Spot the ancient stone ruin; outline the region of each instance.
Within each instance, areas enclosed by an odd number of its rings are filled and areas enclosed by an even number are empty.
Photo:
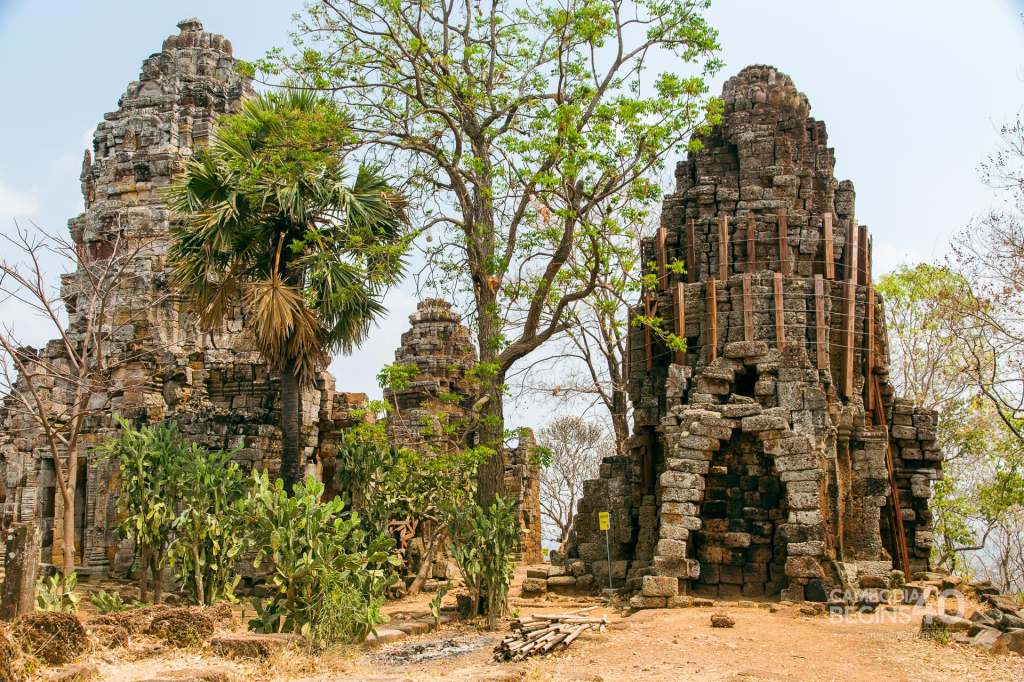
[[[104,408],[89,416],[83,439],[75,505],[79,573],[127,570],[131,563],[133,547],[115,538],[117,470],[93,449],[116,431],[115,414],[142,425],[173,418],[185,436],[207,448],[238,448],[242,466],[267,469],[273,477],[280,466],[279,382],[243,329],[242,311],[214,333],[200,333],[188,300],[169,285],[170,215],[159,193],[182,168],[194,148],[209,139],[217,115],[236,111],[242,99],[254,93],[250,82],[237,71],[229,40],[204,30],[198,19],[187,19],[144,64],[138,80],[130,83],[118,106],[95,129],[92,151],[86,151],[81,178],[86,211],[68,223],[72,238],[88,263],[109,258],[111,245],[117,237],[135,253],[110,307],[105,352],[109,365],[117,367],[112,383],[93,401]],[[450,448],[459,442],[445,440],[445,426],[466,418],[476,397],[467,373],[477,359],[468,331],[446,301],[422,301],[396,355],[397,363],[416,365],[417,373],[408,388],[385,396],[399,408],[388,418],[388,435],[397,445]],[[8,397],[0,408],[0,526],[39,519],[43,560],[59,562],[63,545],[59,520],[63,513],[52,461],[37,424]],[[319,475],[329,487],[334,485],[335,456],[343,429],[372,417],[366,394],[336,392],[334,376],[325,371],[301,399],[302,442],[308,473]],[[539,478],[532,454],[532,433],[528,432],[508,455],[506,486],[518,496],[525,535],[524,555],[540,561]],[[72,334],[82,334],[85,323],[73,300],[80,271],[63,277],[62,288]],[[64,350],[55,340],[39,351],[47,363],[62,363]],[[49,382],[47,399],[63,405],[69,400],[66,387]]]
[[[929,482],[939,478],[942,455],[936,446],[935,415],[894,396],[887,377],[887,336],[883,301],[871,285],[871,236],[855,219],[853,183],[836,181],[824,123],[809,117],[810,105],[788,77],[769,66],[751,66],[725,83],[725,116],[698,150],[677,166],[677,191],[665,199],[658,236],[643,243],[644,271],[657,273],[657,287],[644,292],[633,314],[661,318],[663,330],[686,340],[686,352],[673,351],[657,328],[633,326],[630,337],[629,390],[636,412],[629,454],[604,459],[599,479],[587,482],[560,583],[607,584],[641,589],[640,605],[664,606],[680,593],[725,597],[776,595],[792,599],[825,600],[830,589],[869,574],[887,579],[892,568],[913,572],[927,569],[932,537]],[[600,511],[610,512],[609,547],[597,521]],[[668,267],[676,261],[685,264],[685,275]]]
[[[416,312],[410,315],[410,328],[402,335],[400,347],[395,351],[395,365],[407,367],[413,372],[411,379],[403,385],[385,388],[384,397],[391,407],[386,426],[389,441],[397,445],[418,449],[428,454],[448,452],[475,443],[475,426],[472,420],[472,408],[478,394],[471,372],[477,361],[477,353],[470,339],[470,332],[461,322],[461,317],[448,302],[440,299],[425,299],[418,304]],[[504,485],[506,492],[518,501],[520,524],[523,528],[522,559],[531,562],[542,561],[539,479],[539,466],[535,458],[536,443],[531,429],[524,428],[520,430],[517,447],[507,450]]]
[[[68,223],[73,239],[87,259],[104,259],[115,236],[140,249],[110,311],[111,334],[105,348],[110,364],[119,367],[108,395],[95,397],[110,404],[105,416],[90,416],[82,448],[85,459],[78,478],[76,508],[80,572],[101,571],[130,564],[130,550],[114,538],[116,471],[91,450],[114,431],[113,413],[142,424],[172,418],[189,438],[209,448],[241,447],[238,457],[247,465],[277,471],[280,448],[278,381],[242,330],[241,317],[230,321],[215,334],[198,333],[186,299],[168,286],[169,213],[157,191],[168,184],[195,147],[209,138],[216,115],[236,110],[242,98],[253,92],[249,81],[237,73],[229,40],[204,30],[200,22],[192,18],[177,25],[181,32],[166,39],[160,52],[145,59],[138,81],[130,83],[115,112],[107,114],[94,132],[93,149],[86,152],[81,177],[86,210]],[[63,542],[60,525],[52,522],[63,514],[51,460],[37,426],[8,399],[0,410],[0,505],[3,524],[41,517],[44,560],[59,559]],[[366,395],[335,392],[333,377],[327,372],[302,396],[302,438],[310,472],[315,471],[318,446],[367,407]],[[61,282],[72,333],[82,334],[82,322],[71,295],[75,272]],[[55,340],[40,351],[50,362],[61,362],[63,350]],[[52,401],[67,400],[63,388],[49,387]]]

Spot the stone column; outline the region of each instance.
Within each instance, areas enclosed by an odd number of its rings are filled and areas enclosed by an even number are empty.
[[[34,608],[36,578],[38,571],[40,555],[40,537],[37,526],[32,522],[12,523],[4,534],[5,578],[0,596],[0,619],[12,619],[21,614],[32,612]]]

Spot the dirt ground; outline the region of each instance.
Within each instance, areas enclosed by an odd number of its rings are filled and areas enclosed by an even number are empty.
[[[808,616],[801,614],[798,606],[776,607],[773,613],[765,604],[757,608],[735,606],[642,611],[627,615],[605,607],[593,613],[607,614],[611,623],[606,633],[584,635],[567,650],[519,663],[491,663],[492,646],[507,629],[488,634],[464,625],[455,625],[369,650],[355,649],[335,651],[313,658],[300,653],[287,653],[258,664],[240,664],[214,657],[203,651],[116,651],[93,658],[103,680],[123,682],[202,679],[199,674],[221,672],[219,679],[258,682],[265,680],[317,681],[340,680],[388,681],[423,680],[693,680],[753,681],[758,680],[1024,680],[1024,657],[989,655],[965,646],[939,643],[917,637],[922,610],[903,607],[853,622],[838,622],[824,615]],[[558,603],[536,602],[536,608],[519,599],[513,601],[519,614],[564,612],[580,606],[567,600]],[[710,614],[725,611],[737,621],[733,629],[711,629]],[[412,660],[436,646],[446,652],[461,644],[464,651],[433,660]],[[410,602],[391,605],[391,611],[410,607]]]

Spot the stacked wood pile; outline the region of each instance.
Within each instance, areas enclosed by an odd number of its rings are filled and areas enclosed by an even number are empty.
[[[598,608],[594,606],[567,614],[536,614],[511,621],[512,634],[504,638],[494,649],[494,661],[520,661],[530,656],[547,653],[558,648],[566,648],[586,630],[591,629],[603,632],[608,622],[607,617],[590,617],[583,614]]]

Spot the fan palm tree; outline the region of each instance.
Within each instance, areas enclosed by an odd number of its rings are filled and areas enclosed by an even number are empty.
[[[300,390],[312,384],[335,350],[347,353],[364,340],[371,324],[383,314],[382,293],[400,278],[409,241],[403,201],[376,167],[361,166],[350,183],[342,155],[352,142],[345,119],[333,102],[305,91],[287,90],[247,99],[237,113],[220,118],[209,145],[199,149],[165,194],[175,219],[170,257],[176,284],[195,301],[203,329],[216,329],[227,317],[240,314],[258,349],[280,375],[282,447],[281,476],[289,489],[303,477],[304,464],[300,451]]]

